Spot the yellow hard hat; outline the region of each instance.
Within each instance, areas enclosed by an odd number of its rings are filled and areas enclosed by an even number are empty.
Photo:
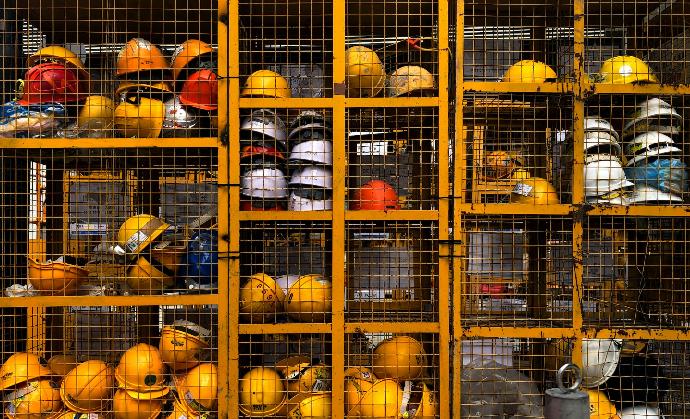
[[[22,385],[9,394],[4,395],[5,405],[4,412],[6,417],[10,419],[42,419],[51,416],[60,411],[62,407],[62,402],[60,396],[59,388],[49,380],[45,379],[28,382]]]
[[[513,181],[519,181],[526,180],[532,177],[529,171],[526,170],[521,168],[517,169],[511,173],[510,178]]]
[[[88,80],[90,76],[81,59],[73,52],[61,46],[52,45],[42,48],[27,58],[27,68],[31,68],[39,64],[43,61],[49,61],[60,62],[72,67],[78,69],[81,77]]]
[[[113,411],[115,419],[152,419],[157,417],[161,411],[163,406],[163,399],[153,399],[139,400],[133,397],[125,390],[121,388],[117,390],[113,398]]]
[[[538,83],[542,83],[548,81],[555,81],[558,77],[556,72],[549,66],[542,62],[531,60],[521,60],[511,66],[504,74],[502,80],[504,82]]]
[[[329,419],[332,415],[332,402],[330,393],[325,393],[321,394],[318,394],[307,397],[299,402],[297,406],[289,411],[288,418],[293,419],[301,418],[308,419]]]
[[[533,177],[525,180],[519,180],[515,185],[511,193],[510,198],[510,203],[529,204],[535,204],[539,205],[546,204],[559,204],[560,202],[555,188],[545,179],[538,177]]]
[[[290,286],[286,299],[285,308],[288,314],[292,317],[300,321],[309,322],[321,322],[325,321],[330,317],[332,304],[332,286],[331,281],[318,274],[302,275],[295,283]]]
[[[79,112],[77,119],[78,126],[83,129],[97,129],[112,128],[114,124],[114,115],[115,105],[112,99],[104,96],[89,96],[86,99]]]
[[[438,403],[432,390],[424,383],[413,383],[410,381],[405,381],[403,390],[404,400],[407,400],[405,411],[401,412],[402,418],[417,419],[429,419],[437,417]]]
[[[486,177],[490,179],[500,179],[508,177],[516,170],[524,165],[524,159],[520,154],[503,150],[494,150],[486,154],[484,158],[484,162],[486,173]]]
[[[60,395],[65,406],[71,410],[82,413],[101,411],[105,404],[109,402],[114,386],[114,375],[113,368],[99,360],[90,360],[80,364],[69,372],[63,379],[60,389]]]
[[[321,364],[312,365],[311,360],[307,357],[298,355],[289,357],[281,360],[276,363],[276,370],[282,374],[287,383],[287,389],[290,397],[296,394],[303,393],[320,392],[330,390],[331,373],[328,366]]]
[[[374,350],[372,363],[374,375],[379,378],[392,378],[402,380],[409,380],[417,378],[422,375],[426,359],[426,354],[421,343],[415,339],[408,336],[398,336],[386,340],[380,343]]]
[[[658,80],[649,67],[645,62],[638,58],[633,56],[616,56],[603,62],[599,72],[599,77],[602,83],[617,84],[642,83],[658,83]]]
[[[171,287],[174,283],[174,272],[159,263],[155,263],[155,259],[145,257],[141,255],[136,258],[136,263],[130,266],[127,271],[127,284],[132,291],[137,294],[160,294],[166,288]]]
[[[79,283],[88,276],[89,271],[78,266],[62,262],[40,262],[34,258],[28,257],[29,267],[28,271],[29,281],[36,290],[46,295],[72,295],[76,294]]]
[[[346,369],[344,374],[345,378],[345,410],[348,416],[355,416],[357,407],[362,399],[365,393],[370,390],[377,379],[373,372],[369,369],[365,367],[353,367]]]
[[[397,418],[401,415],[400,408],[403,397],[403,392],[396,380],[392,379],[381,379],[375,381],[369,389],[363,395],[358,405],[355,406],[348,416],[352,414],[362,419]]]
[[[422,67],[418,66],[403,66],[394,71],[388,78],[388,97],[396,97],[405,95],[409,95],[413,93],[417,94],[425,92],[434,92],[436,88],[434,77],[429,71]]]
[[[240,313],[251,318],[255,322],[262,322],[265,314],[271,314],[281,311],[285,299],[285,295],[282,289],[275,281],[272,277],[263,273],[258,273],[251,276],[247,282],[240,288],[240,296],[239,309]]]
[[[66,354],[58,354],[51,357],[47,362],[48,367],[50,368],[53,373],[61,377],[63,377],[70,371],[78,365],[77,360],[74,355]]]
[[[211,411],[216,408],[217,404],[218,378],[218,374],[216,365],[212,363],[201,363],[188,371],[181,378],[176,381],[176,386],[181,403],[190,410],[195,413],[202,413]]]
[[[140,214],[129,218],[123,223],[118,232],[118,242],[128,253],[139,254],[145,249],[171,225],[158,218],[147,214]]]
[[[287,395],[282,379],[275,369],[264,367],[257,367],[244,374],[239,383],[239,406],[240,412],[249,417],[266,417],[276,415],[285,405],[287,399]]]
[[[178,80],[178,78],[184,69],[193,61],[197,58],[206,55],[210,55],[214,50],[209,44],[197,39],[189,39],[179,45],[173,53],[171,63],[173,74],[173,79]],[[224,2],[221,0],[221,4]]]
[[[373,97],[379,94],[385,85],[386,75],[382,62],[376,53],[372,50],[363,46],[354,46],[346,49],[346,74],[347,92],[349,97]]]
[[[50,377],[53,373],[48,366],[46,362],[36,354],[23,352],[19,352],[10,356],[3,364],[0,368],[0,390],[5,390],[28,381],[43,377]]]
[[[177,399],[173,399],[172,410],[168,410],[162,413],[161,416],[162,418],[171,419],[199,419],[203,416],[193,412],[186,406]],[[164,407],[168,407],[165,404]]]
[[[169,393],[169,387],[165,385],[165,380],[166,368],[162,360],[160,353],[156,347],[144,343],[140,343],[126,350],[121,357],[119,363],[115,369],[115,377],[120,387],[126,389],[133,398],[140,399],[153,399],[162,397]]]
[[[126,138],[158,138],[162,129],[165,116],[165,107],[163,101],[139,96],[127,96],[125,100],[118,105],[115,110],[114,123],[114,128]]]
[[[163,361],[174,370],[185,370],[194,367],[200,363],[199,356],[200,352],[209,347],[209,340],[211,333],[209,330],[186,320],[177,320],[171,325],[162,327],[159,348]]]
[[[141,81],[122,80],[118,85],[116,90],[116,94],[119,98],[123,93],[128,93],[134,91],[143,92],[147,92],[153,95],[154,94],[173,93],[170,83],[163,81],[157,81],[155,82],[151,81],[147,82]],[[161,97],[160,96],[154,98]]]
[[[253,73],[247,78],[241,91],[241,97],[256,97],[279,98],[291,98],[291,91],[288,81],[280,74],[270,70],[258,70]]]
[[[589,395],[590,411],[590,419],[618,419],[619,417],[617,414],[615,405],[614,405],[601,390],[586,390]]]
[[[145,39],[139,38],[133,38],[125,44],[118,54],[116,64],[116,75],[121,76],[142,71],[161,70],[169,70],[169,66],[167,61],[160,49]]]

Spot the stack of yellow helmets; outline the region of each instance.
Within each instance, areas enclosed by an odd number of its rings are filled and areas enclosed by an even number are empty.
[[[146,214],[139,214],[129,218],[123,223],[118,232],[118,243],[132,260],[132,264],[127,268],[127,284],[132,292],[138,294],[160,294],[164,289],[173,285],[176,268],[175,258],[162,257],[166,249],[157,251],[155,258],[151,247],[170,225],[159,218]]]
[[[120,81],[116,94],[119,98],[119,103],[115,110],[115,130],[124,137],[147,138],[157,138],[160,134],[165,116],[164,102],[174,93],[168,80],[172,80],[171,70],[167,60],[160,49],[147,40],[140,38],[132,38],[119,52],[116,63],[116,75]]]
[[[176,389],[175,410],[179,413],[186,412],[185,417],[190,418],[203,417],[212,414],[217,410],[218,375],[217,367],[214,363],[204,362],[197,365],[185,371],[179,372],[177,370],[174,379]]]
[[[52,372],[45,361],[36,355],[31,353],[20,352],[12,355],[6,360],[0,368],[0,391],[4,392],[3,398],[4,404],[4,413],[7,418],[26,418],[31,419],[52,417],[62,409],[62,403],[59,389],[51,380]]]
[[[372,370],[364,367],[349,368],[345,373],[345,403],[348,416],[363,418],[400,417],[421,419],[435,417],[437,410],[437,403],[433,392],[423,380],[426,354],[421,343],[410,336],[396,336],[383,341],[375,348],[372,359]]]
[[[163,398],[171,391],[166,382],[166,368],[159,351],[156,347],[143,343],[139,343],[124,352],[114,372],[115,378],[119,387],[113,399],[113,408],[116,419],[145,419],[156,417],[162,409],[164,402]]]

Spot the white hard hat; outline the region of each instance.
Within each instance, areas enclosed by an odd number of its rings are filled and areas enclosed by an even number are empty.
[[[258,141],[263,141],[267,138],[273,139],[286,150],[287,128],[281,118],[273,111],[266,109],[259,109],[253,111],[250,116],[242,120],[240,126],[241,135],[245,136],[242,140],[251,142]]]
[[[584,147],[585,153],[595,149],[600,153],[605,153],[604,147],[613,155],[619,156],[623,153],[621,147],[616,138],[610,132],[600,131],[590,131],[585,133],[584,138]]]
[[[282,288],[286,295],[287,295],[290,287],[299,279],[300,275],[294,274],[288,274],[275,277],[275,282]]]
[[[647,125],[653,125],[673,127],[682,126],[683,118],[670,104],[658,98],[653,98],[638,104],[636,111],[629,116],[624,128],[624,133],[632,129],[641,122]]]
[[[681,203],[684,201],[680,196],[670,193],[663,192],[653,187],[646,185],[639,184],[635,186],[635,190],[629,199],[630,204],[655,204],[668,205],[676,203]]]
[[[655,407],[644,405],[635,405],[637,406],[627,407],[621,410],[620,415],[620,419],[657,419],[662,418],[660,411],[657,407]]]
[[[298,185],[316,187],[331,190],[333,186],[332,170],[317,166],[307,166],[293,173],[289,183],[291,189],[300,186]]]
[[[292,149],[288,159],[290,163],[296,163],[319,164],[331,166],[333,161],[333,146],[331,142],[327,140],[314,140],[312,141],[305,141],[295,145]]]
[[[323,113],[313,110],[304,110],[296,117],[291,121],[290,126],[290,132],[297,128],[303,126],[316,123],[319,123],[327,127],[329,131],[331,130],[330,125],[327,121]]]
[[[248,197],[266,199],[278,199],[288,197],[288,187],[285,175],[281,170],[273,168],[258,168],[260,169],[250,170],[243,175],[241,181],[241,193]]]
[[[614,191],[628,187],[634,184],[627,180],[621,162],[617,157],[606,154],[594,154],[586,157],[584,169],[584,183],[585,195],[588,197],[602,196]]]
[[[674,146],[674,142],[668,135],[653,131],[643,133],[635,137],[625,144],[625,155],[628,160],[626,166],[633,166],[638,162],[643,161],[649,157],[672,153],[681,153],[682,150]]]
[[[613,127],[609,122],[602,118],[597,116],[590,116],[585,118],[584,125],[584,132],[607,132],[611,134],[618,142],[619,136]]]
[[[332,199],[313,199],[313,196],[299,196],[302,195],[311,195],[311,192],[315,192],[314,190],[302,189],[296,189],[291,192],[288,201],[288,210],[293,211],[323,211],[332,209]],[[325,194],[331,191],[323,191]]]
[[[184,106],[177,95],[164,102],[164,117],[160,137],[166,138],[187,137],[195,137],[199,136],[200,122],[200,118],[197,112],[194,108]]]
[[[583,339],[582,344],[582,386],[589,388],[597,387],[606,382],[614,373],[618,365],[620,359],[622,344],[622,339]]]

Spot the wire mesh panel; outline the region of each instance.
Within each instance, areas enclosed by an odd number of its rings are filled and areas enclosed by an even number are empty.
[[[688,37],[686,21],[690,12],[685,3],[652,3],[628,0],[620,2],[605,1],[585,2],[585,41],[587,63],[585,69],[593,81],[605,84],[654,83],[675,84],[688,83],[687,60],[688,47],[687,42]]]
[[[332,24],[333,4],[326,1],[248,1],[244,0],[239,2],[241,80],[243,84],[241,97],[306,98],[332,97],[332,67],[333,57]]]
[[[558,352],[551,350],[552,346],[549,341],[541,340],[501,338],[487,339],[462,339],[461,400],[462,417],[499,417],[503,416],[533,418],[543,417],[543,394],[546,389],[554,387],[556,370],[560,367],[559,362],[564,359],[564,351]]]
[[[437,208],[438,174],[438,111],[432,108],[353,108],[347,112],[347,127],[348,135],[346,146],[348,157],[348,171],[347,184],[349,192],[348,208],[352,210],[386,210],[405,209],[428,210]]]
[[[466,195],[469,203],[505,203],[512,202],[532,204],[555,204],[569,202],[569,195],[559,198],[558,191],[565,189],[558,174],[558,167],[563,164],[552,151],[560,147],[572,122],[572,98],[567,96],[510,94],[499,95],[478,93],[464,95],[465,105],[463,109],[463,136],[466,153]]]
[[[437,335],[423,334],[396,334],[376,333],[364,332],[345,335],[346,354],[345,389],[345,409],[348,416],[357,414],[367,417],[396,417],[413,416],[434,418],[439,416],[439,404],[444,402],[438,399],[439,375],[439,343]]]
[[[346,225],[347,241],[346,245],[347,259],[345,274],[347,278],[346,301],[347,318],[353,321],[395,321],[399,322],[422,321],[435,321],[437,317],[438,294],[437,243],[437,228],[435,223],[409,222],[351,222]]]
[[[573,36],[572,1],[511,1],[497,2],[481,0],[473,0],[464,3],[465,16],[464,27],[458,29],[464,31],[464,56],[462,57],[465,80],[469,81],[541,83],[571,76],[572,68]]]
[[[42,316],[44,334],[31,341],[26,351],[3,355],[3,371],[6,377],[2,384],[6,387],[4,411],[8,416],[33,414],[50,415],[78,411],[85,413],[123,417],[130,415],[158,415],[162,413],[198,411],[217,415],[217,384],[217,368],[218,357],[217,336],[217,317],[212,307],[162,307],[156,306],[124,307],[72,306],[48,308]]]
[[[471,325],[496,326],[500,324],[505,326],[556,327],[569,325],[572,318],[572,267],[564,266],[572,260],[572,247],[571,224],[569,220],[561,218],[506,216],[464,218],[465,252],[462,256],[465,275],[463,283],[464,306],[455,310],[462,310],[463,324]]]

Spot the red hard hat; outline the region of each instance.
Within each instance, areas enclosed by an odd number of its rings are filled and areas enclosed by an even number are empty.
[[[352,201],[350,205],[350,209],[355,210],[396,210],[400,209],[398,201],[398,197],[393,187],[384,181],[380,180],[371,180],[355,190],[352,196]]]
[[[200,109],[207,110],[216,110],[218,107],[218,85],[217,74],[208,69],[202,69],[191,74],[183,84],[180,94],[180,100],[183,104]]]
[[[247,159],[259,156],[272,156],[277,159],[284,160],[284,155],[274,147],[269,146],[257,145],[248,145],[241,148],[240,160]]]
[[[273,202],[274,206],[265,207],[257,206],[253,206],[254,201],[240,200],[240,210],[243,211],[285,211],[283,204]]]
[[[23,81],[22,96],[16,103],[23,105],[50,103],[61,103],[76,102],[83,98],[79,93],[88,94],[88,89],[81,87],[77,70],[68,69],[64,64],[49,62],[40,64],[30,68],[27,72]]]

